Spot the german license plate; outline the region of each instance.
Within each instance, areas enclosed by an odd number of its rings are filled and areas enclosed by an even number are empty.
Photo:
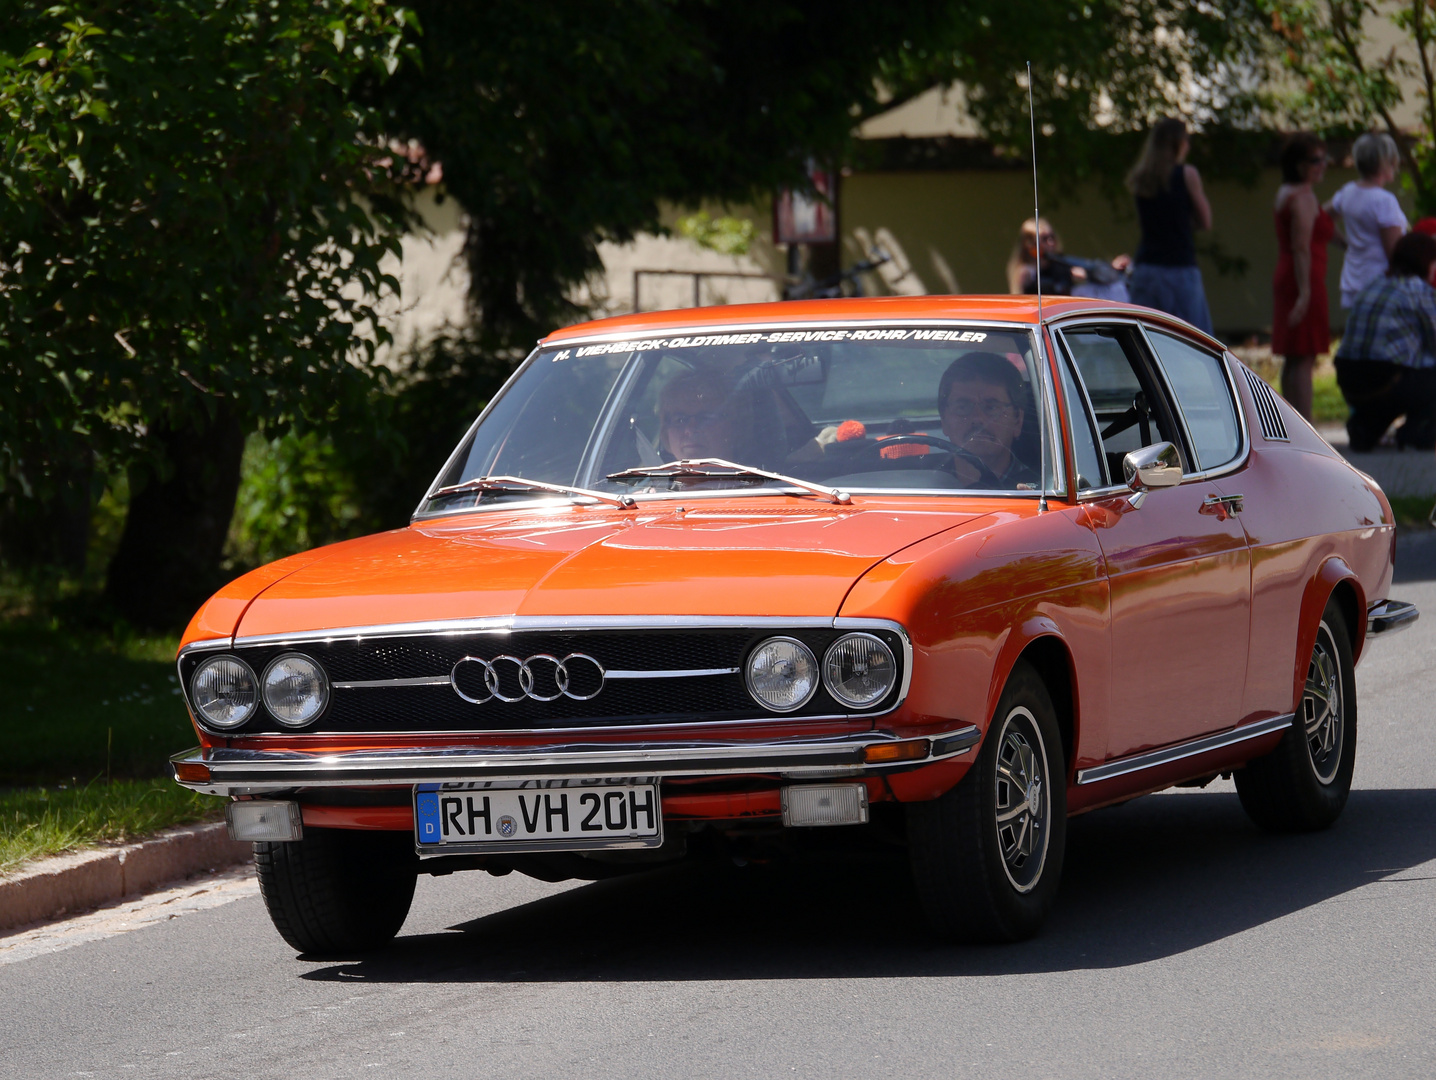
[[[662,845],[662,815],[657,778],[569,779],[554,778],[539,781],[420,784],[414,788],[414,814],[417,849],[421,855],[657,847]]]

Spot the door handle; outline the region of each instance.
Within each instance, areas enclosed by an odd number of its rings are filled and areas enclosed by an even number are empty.
[[[1231,495],[1211,495],[1203,501],[1201,512],[1206,513],[1218,513],[1237,514],[1242,512],[1244,505],[1244,495],[1239,494]]]

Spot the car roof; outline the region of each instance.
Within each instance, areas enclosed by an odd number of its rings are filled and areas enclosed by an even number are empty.
[[[676,329],[803,323],[847,323],[867,321],[967,320],[992,321],[1036,325],[1040,310],[1035,295],[980,295],[849,298],[724,305],[637,313],[578,323],[552,331],[540,344],[551,345],[578,339],[622,337]],[[1044,297],[1040,308],[1043,322],[1079,313],[1143,314],[1205,337],[1187,324],[1152,310],[1118,302],[1074,297]]]

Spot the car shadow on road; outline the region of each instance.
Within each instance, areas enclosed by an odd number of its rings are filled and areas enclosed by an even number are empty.
[[[903,856],[810,857],[761,866],[690,864],[594,883],[455,926],[445,933],[401,937],[383,953],[310,970],[300,977],[320,981],[415,982],[617,981],[988,975],[1121,967],[1182,953],[1370,886],[1365,896],[1376,903],[1406,886],[1391,879],[1436,857],[1436,790],[1354,791],[1344,816],[1331,831],[1297,836],[1270,836],[1249,825],[1234,794],[1201,792],[1153,797],[1072,820],[1067,865],[1056,911],[1039,939],[1013,946],[964,947],[936,944],[927,935]]]

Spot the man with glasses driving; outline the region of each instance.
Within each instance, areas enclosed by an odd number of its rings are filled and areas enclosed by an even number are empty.
[[[959,478],[975,487],[989,487],[996,490],[1035,489],[1040,481],[1037,472],[1018,457],[1011,447],[1023,431],[1025,392],[1021,374],[1007,358],[989,353],[973,352],[958,358],[946,370],[939,381],[938,406],[943,434],[953,445],[980,460],[989,476],[968,477],[977,470],[960,455],[953,458]]]

